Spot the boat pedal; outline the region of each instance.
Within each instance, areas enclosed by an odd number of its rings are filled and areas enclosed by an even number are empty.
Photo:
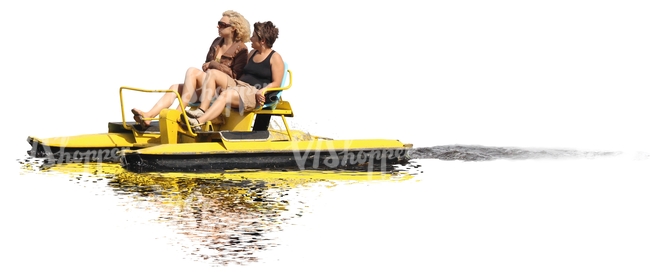
[[[261,130],[259,131],[221,131],[220,134],[222,140],[229,141],[266,141],[270,139],[270,132],[267,130]]]

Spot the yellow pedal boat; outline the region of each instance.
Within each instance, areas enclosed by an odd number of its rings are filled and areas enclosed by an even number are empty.
[[[389,139],[363,139],[339,140],[312,135],[303,131],[290,129],[285,118],[294,116],[290,103],[282,99],[281,92],[290,88],[292,81],[291,70],[286,71],[290,84],[274,89],[277,94],[274,100],[251,112],[242,114],[225,109],[226,123],[217,125],[210,122],[202,126],[202,131],[195,131],[184,126],[190,125],[183,105],[180,111],[176,109],[164,109],[157,118],[144,118],[152,121],[148,129],[124,118],[123,90],[160,93],[175,93],[180,103],[180,94],[173,90],[149,90],[130,87],[120,87],[122,122],[108,122],[108,133],[90,134],[65,137],[41,138],[29,136],[27,140],[32,147],[28,152],[32,157],[43,158],[50,163],[91,162],[118,162],[127,170],[134,172],[216,172],[228,170],[268,169],[273,170],[316,170],[392,171],[395,165],[408,163],[410,150],[412,145]],[[285,129],[269,129],[270,121],[273,116],[281,117]]]

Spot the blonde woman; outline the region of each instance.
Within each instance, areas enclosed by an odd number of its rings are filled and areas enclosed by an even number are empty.
[[[193,112],[188,112],[189,121],[193,130],[199,130],[204,123],[215,119],[222,113],[226,106],[239,109],[240,113],[252,111],[256,106],[261,105],[265,102],[265,93],[267,89],[280,87],[285,70],[283,58],[272,47],[278,36],[279,30],[271,21],[259,22],[254,24],[254,31],[250,39],[253,50],[248,56],[248,61],[245,66],[242,75],[239,79],[235,79],[221,71],[215,70],[208,70],[206,79],[203,83],[202,89],[205,93],[220,90],[219,97],[211,104],[207,102],[201,102],[201,108]]]
[[[218,22],[218,29],[219,35],[213,42],[206,57],[206,60],[201,69],[195,68],[189,68],[186,72],[184,83],[172,85],[169,89],[178,91],[181,95],[183,106],[186,106],[192,98],[198,98],[209,103],[214,94],[206,95],[201,89],[208,70],[216,70],[234,79],[240,78],[247,61],[248,49],[244,43],[250,42],[250,24],[242,15],[235,11],[229,10],[223,13],[221,18]],[[171,93],[165,93],[161,98],[147,113],[133,107],[134,120],[143,127],[148,127],[151,122],[142,118],[152,118],[158,116],[162,109],[168,108],[172,105],[176,98],[175,94]],[[176,109],[180,109],[180,104]]]

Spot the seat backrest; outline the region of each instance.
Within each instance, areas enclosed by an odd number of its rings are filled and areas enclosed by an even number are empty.
[[[268,92],[276,94],[272,97],[273,99],[269,102],[265,102],[264,106],[260,109],[269,109],[274,110],[281,98],[281,93],[282,95],[283,90],[279,90],[279,91]],[[287,70],[288,70],[288,65],[285,61],[284,64],[284,72],[282,80],[280,87],[285,87],[289,84],[287,79],[289,74]]]

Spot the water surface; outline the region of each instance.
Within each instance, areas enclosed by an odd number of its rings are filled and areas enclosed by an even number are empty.
[[[80,164],[41,168],[38,159],[20,159],[19,169],[21,182],[6,186],[3,215],[8,218],[6,242],[12,253],[10,267],[35,262],[44,263],[49,271],[93,272],[96,266],[108,267],[111,272],[123,272],[124,266],[146,273],[233,271],[247,275],[275,269],[293,275],[315,272],[321,273],[380,272],[422,275],[440,274],[453,275],[492,272],[507,275],[536,274],[600,274],[647,271],[642,262],[648,257],[649,204],[647,199],[650,194],[647,153],[591,152],[557,149],[504,148],[456,145],[415,149],[413,162],[400,174],[338,174],[319,172],[244,172],[211,175],[169,174],[131,174],[114,165]],[[39,273],[46,271],[41,267],[28,266],[24,271]]]

